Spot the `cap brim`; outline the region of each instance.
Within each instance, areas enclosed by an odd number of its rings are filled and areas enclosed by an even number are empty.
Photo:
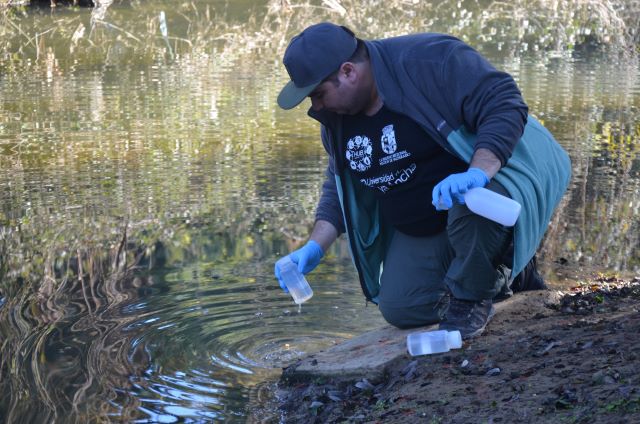
[[[316,83],[308,86],[302,87],[298,87],[292,82],[294,81],[289,81],[281,91],[277,98],[277,102],[280,107],[285,110],[292,109],[303,101],[320,83]]]

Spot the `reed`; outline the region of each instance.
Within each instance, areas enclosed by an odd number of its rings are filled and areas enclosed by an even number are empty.
[[[167,10],[165,24],[168,32],[163,36],[161,18],[156,9],[134,2],[126,15],[122,9],[109,8],[113,0],[102,0],[94,9],[78,9],[77,13],[53,18],[38,27],[26,29],[22,22],[30,13],[26,7],[3,7],[0,11],[0,36],[6,41],[0,48],[0,63],[36,62],[53,53],[59,61],[80,61],[91,64],[112,63],[126,63],[134,58],[152,63],[186,55],[214,55],[225,58],[235,58],[248,54],[278,57],[286,46],[288,39],[307,25],[322,20],[329,20],[348,25],[365,38],[384,37],[419,31],[434,31],[451,33],[481,48],[498,48],[515,55],[541,51],[569,51],[586,47],[594,49],[636,49],[639,39],[637,2],[620,0],[516,0],[512,2],[479,0],[436,2],[398,0],[321,0],[269,0],[263,10],[255,13],[245,22],[233,22],[221,11],[215,10],[209,5],[192,1],[180,4],[175,10]]]

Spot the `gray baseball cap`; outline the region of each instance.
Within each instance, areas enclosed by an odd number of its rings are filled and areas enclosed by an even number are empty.
[[[279,106],[284,109],[291,109],[303,101],[320,83],[334,72],[353,55],[357,47],[357,39],[352,31],[345,27],[326,22],[307,27],[303,32],[292,38],[284,54],[283,62],[291,79],[280,92],[277,101]]]

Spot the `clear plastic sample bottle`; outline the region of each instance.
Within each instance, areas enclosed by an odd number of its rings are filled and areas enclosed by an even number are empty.
[[[299,272],[296,264],[292,262],[288,255],[278,260],[277,265],[280,272],[280,277],[287,288],[295,303],[300,305],[310,299],[313,295],[313,291],[302,273]]]
[[[451,349],[460,348],[462,347],[462,339],[459,331],[454,331],[439,330],[435,331],[429,331],[412,333],[407,336],[407,348],[409,353],[413,356],[447,352]]]

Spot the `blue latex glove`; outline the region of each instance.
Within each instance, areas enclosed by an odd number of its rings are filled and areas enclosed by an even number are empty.
[[[437,210],[441,210],[450,209],[453,205],[453,200],[460,204],[465,204],[463,194],[472,188],[483,187],[490,181],[485,172],[479,168],[470,168],[465,172],[450,175],[435,186],[432,192],[432,203]]]
[[[320,262],[324,254],[324,252],[320,245],[314,240],[309,240],[303,247],[292,252],[288,255],[293,263],[297,264],[299,272],[306,274],[314,270]],[[281,288],[288,294],[288,290],[280,278],[280,271],[276,265],[274,268],[275,277],[277,278]]]

